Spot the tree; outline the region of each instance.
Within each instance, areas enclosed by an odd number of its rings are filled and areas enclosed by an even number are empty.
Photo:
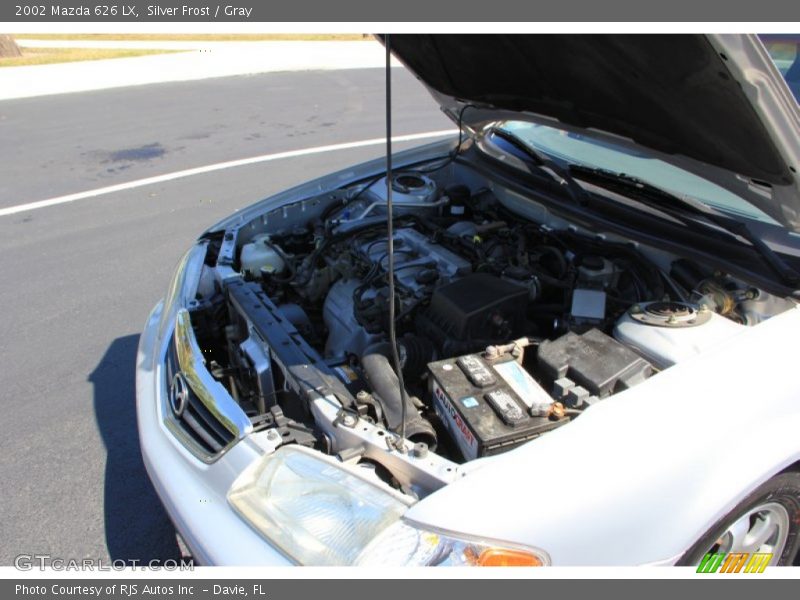
[[[14,40],[12,36],[5,34],[0,34],[0,57],[17,57],[22,55],[19,47]]]

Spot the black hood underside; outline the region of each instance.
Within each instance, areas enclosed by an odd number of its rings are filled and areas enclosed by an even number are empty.
[[[463,103],[554,118],[569,126],[596,129],[632,140],[638,145],[668,154],[678,154],[771,185],[791,184],[791,174],[739,83],[733,79],[726,66],[727,57],[720,55],[703,35],[415,35],[391,34],[391,51],[433,91]]]

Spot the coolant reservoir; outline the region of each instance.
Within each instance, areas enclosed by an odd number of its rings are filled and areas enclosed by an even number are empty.
[[[738,324],[710,310],[692,304],[680,302],[659,302],[640,303],[631,309],[616,323],[613,334],[617,340],[630,347],[661,369],[666,368],[720,344],[746,330],[746,326]]]
[[[240,256],[241,269],[242,273],[256,279],[260,278],[262,272],[273,274],[281,274],[286,267],[285,262],[278,252],[270,242],[270,236],[266,234],[256,235],[249,243],[243,245]]]

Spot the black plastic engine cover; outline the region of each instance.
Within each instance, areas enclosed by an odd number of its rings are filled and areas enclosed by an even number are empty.
[[[566,377],[587,390],[593,395],[601,398],[636,384],[650,376],[653,370],[651,364],[630,349],[597,329],[592,329],[580,335],[570,332],[553,341],[545,341],[540,345],[537,359],[540,372],[553,381]]]
[[[507,339],[520,333],[524,326],[528,292],[526,288],[506,281],[490,274],[478,273],[469,275],[436,289],[433,293],[429,308],[419,316],[418,326],[426,333],[441,343],[448,340],[466,341]]]

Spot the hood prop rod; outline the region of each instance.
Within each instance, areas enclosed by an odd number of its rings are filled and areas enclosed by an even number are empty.
[[[386,33],[384,38],[386,62],[385,67],[386,162],[387,209],[388,263],[389,307],[389,329],[390,347],[393,365],[397,375],[401,397],[401,421],[399,429],[399,439],[394,441],[395,450],[406,453],[405,442],[406,432],[408,395],[404,382],[399,350],[396,335],[396,301],[395,278],[393,209],[392,184],[392,113],[391,90],[391,61],[390,34]]]

